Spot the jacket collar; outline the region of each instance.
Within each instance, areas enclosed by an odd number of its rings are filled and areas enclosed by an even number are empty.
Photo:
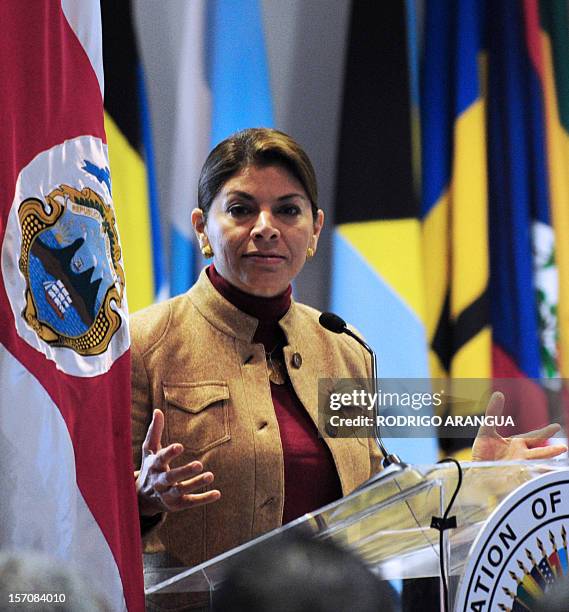
[[[203,268],[197,281],[187,294],[188,297],[205,319],[221,332],[246,342],[251,343],[258,325],[257,319],[241,311],[223,297],[214,287]],[[290,328],[290,320],[296,310],[294,300],[291,298],[291,307],[278,323],[288,336]]]

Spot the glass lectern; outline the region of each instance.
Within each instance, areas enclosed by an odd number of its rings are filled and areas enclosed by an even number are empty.
[[[153,593],[213,591],[220,586],[229,564],[233,564],[245,550],[269,539],[282,537],[282,533],[298,530],[311,533],[315,538],[330,538],[355,550],[372,569],[386,579],[405,579],[441,576],[439,532],[431,527],[432,517],[442,517],[456,487],[458,478],[456,465],[449,463],[423,466],[409,466],[399,469],[392,466],[375,480],[364,484],[350,495],[196,567],[162,569],[146,576],[146,593]],[[473,543],[489,516],[507,496],[525,483],[541,475],[560,470],[569,470],[569,460],[550,461],[462,463],[463,482],[450,515],[457,517],[457,527],[444,532],[443,548],[444,566],[450,588],[450,606],[452,610],[459,580]]]

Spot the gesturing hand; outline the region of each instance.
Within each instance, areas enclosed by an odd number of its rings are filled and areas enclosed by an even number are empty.
[[[544,446],[547,440],[560,431],[560,426],[556,424],[551,424],[545,427],[523,434],[505,438],[498,434],[494,426],[484,425],[480,427],[472,448],[472,461],[514,460],[545,459],[554,457],[568,450],[565,445],[556,445]],[[504,404],[504,395],[498,391],[491,395],[486,411],[486,416],[501,416]]]
[[[177,442],[162,449],[161,440],[164,427],[164,414],[156,408],[153,413],[152,421],[149,427],[142,448],[142,460],[140,472],[136,481],[140,515],[151,515],[166,511],[178,511],[216,501],[220,498],[221,494],[219,490],[212,490],[202,493],[192,493],[213,482],[215,476],[210,472],[203,472],[203,465],[198,461],[193,461],[182,466],[173,468],[169,465],[172,460],[183,452],[183,446]]]

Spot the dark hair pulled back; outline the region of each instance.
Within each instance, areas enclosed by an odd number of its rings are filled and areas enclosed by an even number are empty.
[[[308,156],[296,141],[286,134],[272,128],[248,128],[236,133],[219,143],[209,154],[202,168],[198,184],[198,206],[204,213],[206,219],[213,201],[227,180],[248,166],[262,167],[276,165],[282,167],[298,180],[303,187],[310,200],[314,219],[316,219],[318,210],[317,199],[317,182],[313,166]]]

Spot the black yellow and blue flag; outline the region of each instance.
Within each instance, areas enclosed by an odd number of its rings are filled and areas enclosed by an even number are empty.
[[[486,132],[486,102],[483,92],[481,58],[483,27],[483,3],[476,0],[442,1],[435,0],[426,4],[425,50],[421,98],[422,158],[422,197],[421,208],[427,313],[427,329],[430,345],[431,373],[437,377],[489,377],[491,373],[491,343],[488,303],[488,246]]]
[[[427,353],[421,239],[418,202],[414,189],[412,154],[410,85],[408,71],[405,3],[376,3],[354,2],[352,6],[349,43],[345,76],[339,155],[333,250],[331,308],[361,331],[378,353],[380,379],[425,379],[429,376]],[[390,440],[390,450],[395,449],[408,461],[426,462],[436,457],[436,439],[427,437],[410,440]]]
[[[105,84],[105,127],[108,139],[114,201],[121,230],[130,309],[133,312],[153,302],[167,293],[159,218],[158,195],[154,165],[150,114],[146,96],[142,63],[139,57],[133,24],[130,0],[115,3],[111,0],[101,0],[101,8],[103,31],[103,53]]]

